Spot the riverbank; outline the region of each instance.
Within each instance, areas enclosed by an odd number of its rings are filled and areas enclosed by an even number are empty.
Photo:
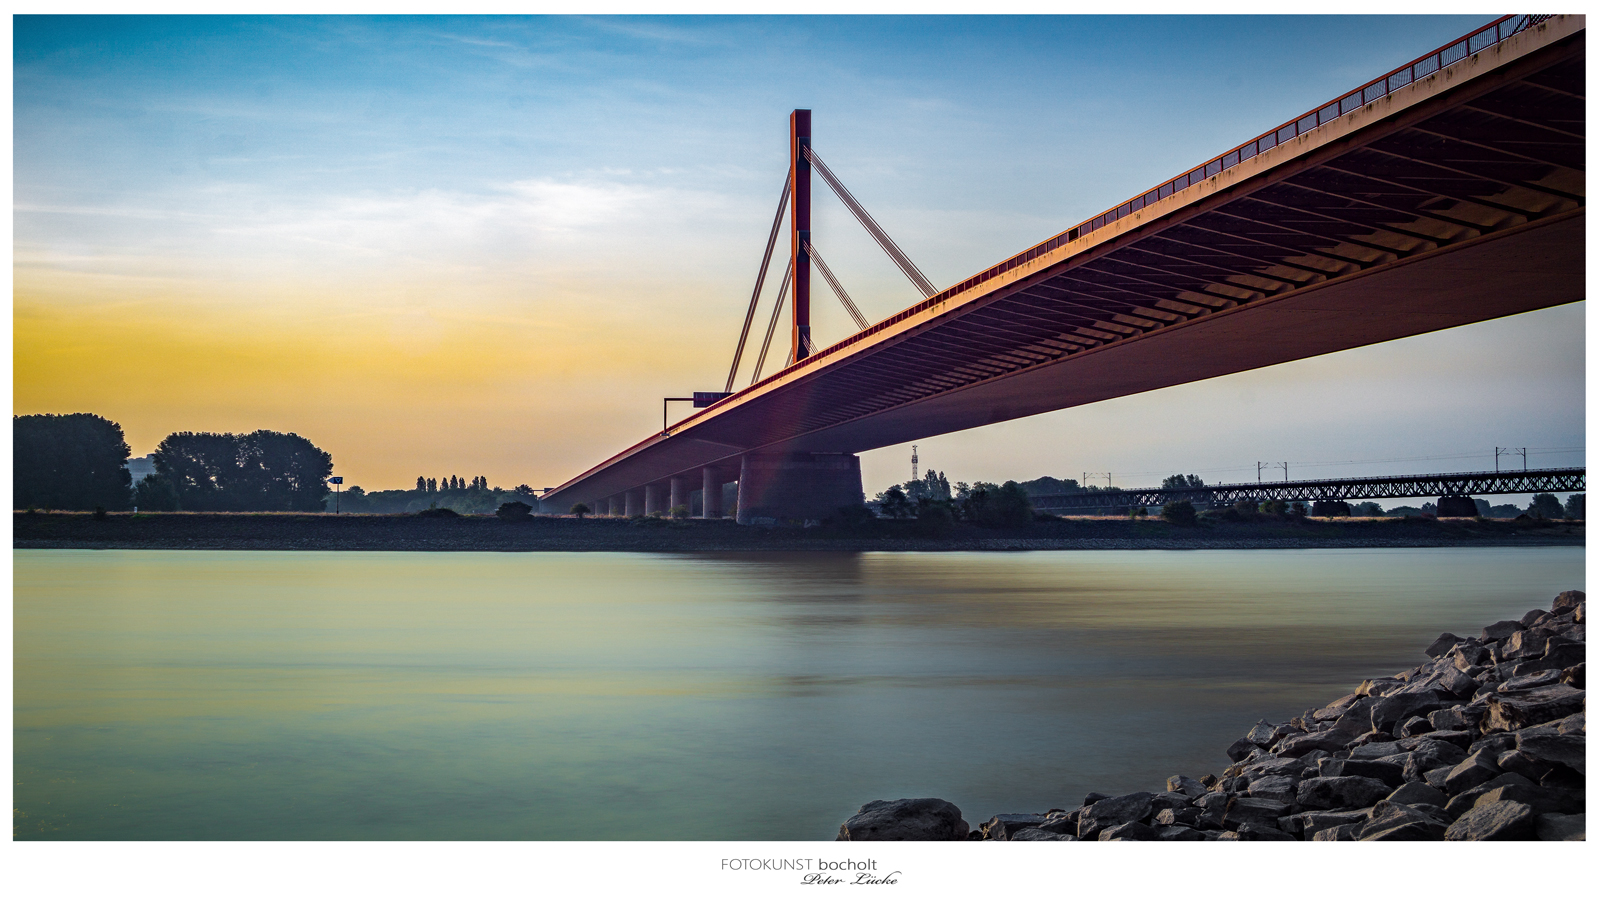
[[[1444,633],[1424,651],[1430,661],[1392,676],[1365,680],[1351,693],[1280,725],[1260,721],[1225,751],[1234,764],[1218,776],[1171,776],[1162,791],[1111,796],[1091,792],[1076,809],[996,815],[971,832],[957,807],[940,799],[872,801],[840,827],[838,840],[1193,841],[1585,840],[1586,729],[1585,714],[1585,593],[1567,590],[1549,608],[1487,626],[1476,639]]]
[[[998,530],[960,524],[937,536],[922,532],[917,523],[879,520],[852,527],[779,528],[739,526],[730,521],[599,518],[540,516],[521,521],[504,521],[492,516],[429,518],[412,515],[351,515],[268,513],[112,513],[99,520],[89,513],[14,513],[13,549],[166,549],[245,550],[730,552],[735,551],[970,551],[1178,549],[1288,549],[1485,546],[1583,546],[1585,523],[1552,520],[1263,518],[1253,521],[1177,525],[1159,520],[1112,517],[1082,517],[1042,520],[1020,530]]]

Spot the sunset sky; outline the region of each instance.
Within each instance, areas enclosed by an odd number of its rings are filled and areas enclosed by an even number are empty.
[[[333,454],[337,473],[369,490],[410,486],[417,475],[486,475],[492,485],[554,486],[660,427],[660,397],[722,387],[784,174],[789,110],[812,108],[817,151],[937,286],[949,285],[1490,20],[1489,16],[1297,18],[690,18],[478,18],[20,17],[14,20],[14,413],[93,411],[121,423],[137,456],[174,430],[299,432]],[[1583,303],[918,442],[923,464],[965,481],[1110,472],[1121,487],[1146,485],[1179,470],[1214,481],[1253,480],[1256,460],[1290,461],[1292,477],[1489,469],[1494,446],[1529,446],[1532,467],[1583,463]],[[818,194],[813,240],[870,320],[883,319],[919,297],[834,198]],[[908,447],[863,455],[868,495],[909,476]],[[851,324],[824,290],[814,298],[819,346],[847,336]]]

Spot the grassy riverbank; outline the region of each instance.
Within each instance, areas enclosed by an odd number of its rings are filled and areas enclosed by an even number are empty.
[[[879,520],[856,527],[779,528],[741,527],[730,521],[541,517],[514,523],[483,515],[444,519],[399,515],[170,513],[144,514],[113,513],[100,520],[87,513],[14,513],[14,549],[136,549],[696,552],[785,550],[924,551],[1110,549],[1271,549],[1347,547],[1547,546],[1584,544],[1584,523],[1567,521],[1450,519],[1341,519],[1287,518],[1180,526],[1162,521],[1104,517],[1078,517],[1038,521],[1023,529],[999,530],[960,525],[939,536],[920,533],[917,523]]]

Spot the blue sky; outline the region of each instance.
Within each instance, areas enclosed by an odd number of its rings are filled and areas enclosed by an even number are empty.
[[[721,387],[786,163],[786,116],[793,107],[813,108],[817,151],[938,286],[948,285],[1466,32],[1490,17],[281,17],[17,17],[14,35],[16,412],[95,410],[122,422],[139,454],[172,430],[280,428],[312,436],[368,488],[400,486],[420,472],[486,473],[493,483],[555,484],[657,428],[660,396]],[[1191,471],[1222,481],[1264,457],[1312,462],[1483,453],[1439,469],[1488,468],[1493,446],[1579,447],[1583,444],[1582,304],[922,442],[923,461],[965,481],[1099,472]],[[870,320],[915,302],[914,291],[832,198],[820,199],[814,239]],[[905,476],[903,447],[864,456],[869,493]],[[823,307],[816,325],[824,343],[848,334],[843,313]],[[1352,465],[1337,471],[1426,471],[1433,462]],[[1180,445],[1154,440],[1153,420],[1193,433]],[[115,366],[116,380],[75,374]]]

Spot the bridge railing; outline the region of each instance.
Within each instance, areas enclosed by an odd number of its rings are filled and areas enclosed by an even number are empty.
[[[763,386],[842,351],[971,288],[995,278],[1174,193],[1235,166],[1271,148],[1358,109],[1418,79],[1424,78],[1553,16],[1522,14],[1503,16],[1461,38],[1369,82],[1324,105],[1240,145],[1151,190],[935,294],[925,300],[853,334],[746,388],[742,393]],[[668,429],[668,434],[709,413],[710,409],[699,411]]]

